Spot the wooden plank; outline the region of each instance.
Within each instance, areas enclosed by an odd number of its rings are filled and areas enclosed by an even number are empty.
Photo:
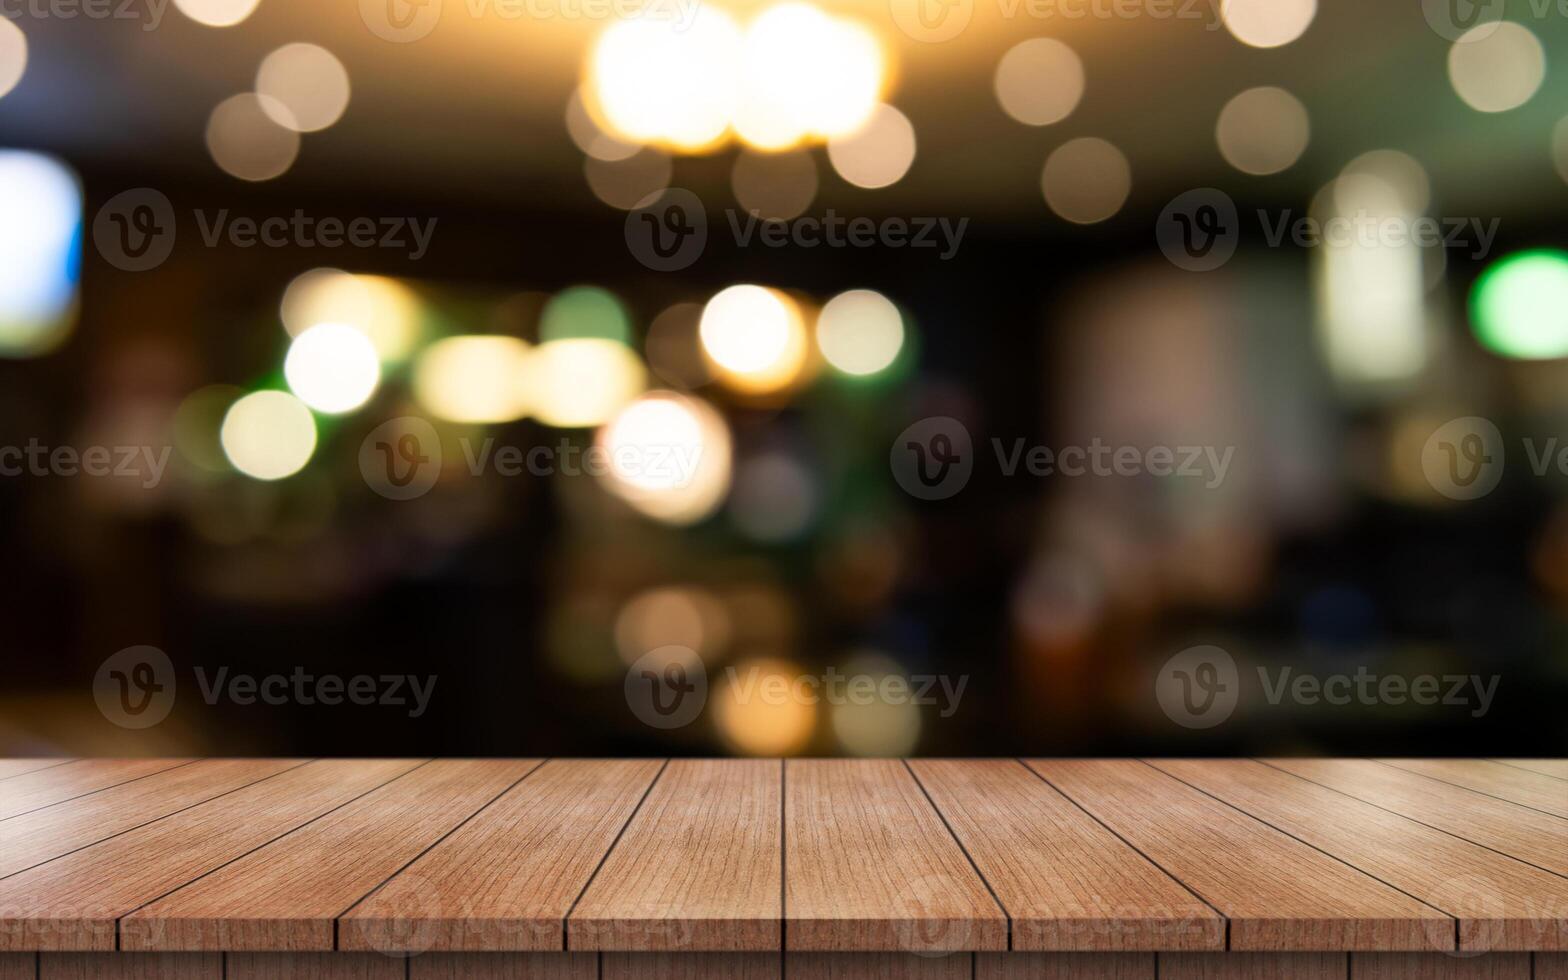
[[[603,953],[601,980],[780,980],[782,968],[780,953],[724,953],[618,953]],[[800,980],[799,975],[791,969],[792,980]]]
[[[1016,760],[918,760],[909,765],[1012,920],[1012,950],[1085,950],[1224,949],[1224,918]]]
[[[972,954],[958,953],[935,956],[907,953],[789,953],[787,957],[786,972],[789,980],[972,980],[974,968]]]
[[[1568,819],[1568,784],[1549,776],[1521,770],[1486,760],[1414,759],[1382,759],[1381,763],[1474,791]]]
[[[206,760],[166,771],[81,798],[57,804],[0,822],[0,878],[10,875],[299,766],[306,761],[297,759],[235,759],[231,760]]]
[[[0,760],[0,779],[7,779],[20,775],[68,763],[75,760],[68,758],[10,758]]]
[[[660,771],[659,760],[551,760],[344,915],[339,920],[339,948],[365,950],[562,950],[565,942],[564,919]]]
[[[1344,953],[1233,953],[1219,954],[1160,954],[1158,966],[1160,980],[1348,980],[1348,956]]]
[[[122,950],[333,950],[334,919],[539,765],[541,760],[438,760],[407,773],[318,820],[127,916],[119,924]]]
[[[895,760],[793,760],[786,763],[785,870],[786,947],[795,951],[890,951],[999,950],[1007,948],[1007,918],[906,767]]]
[[[224,980],[404,980],[406,971],[405,960],[372,953],[241,953],[225,956]]]
[[[1534,980],[1568,980],[1568,954],[1562,953],[1536,953],[1533,958],[1534,962]]]
[[[1535,867],[1252,760],[1149,760],[1150,764],[1460,920],[1459,947],[1465,951],[1568,949],[1568,880]]]
[[[8,950],[114,950],[118,918],[341,805],[418,765],[416,760],[322,760],[293,769],[0,881],[0,948]]]
[[[1366,760],[1332,759],[1263,759],[1265,763],[1375,805],[1561,875],[1568,875],[1568,824],[1558,818],[1405,771]]]
[[[1370,954],[1358,953],[1352,955],[1352,976],[1359,980],[1531,980],[1530,954],[1525,953],[1497,953],[1474,957],[1463,957],[1448,955],[1385,953]]]
[[[598,955],[590,953],[559,953],[468,952],[464,953],[427,953],[409,958],[409,980],[599,980]]]
[[[1568,781],[1568,759],[1495,759],[1498,763]]]
[[[1032,760],[1032,768],[1230,919],[1230,949],[1252,951],[1331,950],[1403,950],[1452,948],[1454,941],[1454,919],[1201,793],[1144,763],[1133,760]]]
[[[1012,953],[975,953],[975,980],[1156,980],[1156,956],[1151,953],[1097,953],[1016,952]]]
[[[111,760],[88,759],[35,771],[0,782],[0,820],[93,793],[163,771],[188,764],[190,759],[139,759]]]
[[[223,957],[219,954],[181,954],[47,953],[40,956],[38,980],[221,980],[223,973]]]
[[[36,980],[38,973],[38,965],[37,954],[25,953],[5,953],[0,955],[0,980]]]
[[[781,813],[782,762],[757,760],[672,760],[572,913],[567,925],[569,948],[587,950],[660,951],[689,950],[730,951],[778,950],[781,946],[782,846]]]

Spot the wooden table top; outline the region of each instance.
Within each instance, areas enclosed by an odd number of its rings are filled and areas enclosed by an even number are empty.
[[[0,951],[792,951],[1568,951],[1568,760],[804,760],[0,759]]]

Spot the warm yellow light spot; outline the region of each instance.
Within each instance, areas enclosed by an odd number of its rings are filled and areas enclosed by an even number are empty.
[[[470,335],[446,338],[430,345],[417,357],[413,378],[413,391],[416,398],[427,411],[449,421],[463,423],[502,423],[520,418],[528,412],[527,385],[530,374],[531,347],[522,340],[509,336]]]
[[[741,97],[735,128],[742,139],[761,149],[777,149],[809,136],[823,138],[847,135],[864,125],[878,106],[884,82],[884,54],[873,36],[857,23],[828,15],[811,4],[787,1],[767,9],[747,27],[741,58]]]
[[[580,337],[549,341],[535,349],[526,384],[530,410],[536,418],[548,425],[564,428],[600,426],[645,389],[646,371],[636,353],[622,343],[602,338]]]
[[[874,189],[888,186],[903,178],[912,165],[916,154],[916,140],[914,128],[907,117],[892,105],[881,104],[861,128],[847,135],[831,139],[827,145],[828,156],[836,172],[849,183],[862,188]]]
[[[276,480],[295,474],[305,466],[315,449],[317,436],[314,419],[308,407],[294,395],[281,391],[267,390],[247,395],[235,402],[225,415],[220,432],[221,445],[232,466],[241,473],[259,480]]]
[[[1481,24],[1460,37],[1450,48],[1448,60],[1449,77],[1456,92],[1465,103],[1478,111],[1492,113],[1510,110],[1526,103],[1541,86],[1545,73],[1545,55],[1540,42],[1528,28],[1514,21]]]
[[[729,635],[728,615],[722,603],[707,591],[691,587],[661,587],[637,594],[622,608],[615,620],[615,636],[618,651],[625,662],[630,664],[651,651],[672,645],[703,653],[715,653],[724,647]]]
[[[1130,194],[1131,180],[1130,169],[1124,155],[1111,143],[1097,138],[1085,137],[1069,141],[1056,149],[1047,159],[1042,175],[1042,187],[1046,201],[1053,211],[1068,221],[1080,224],[1091,224],[1107,219],[1118,212]]]
[[[1422,165],[1412,157],[1398,150],[1380,149],[1362,154],[1345,165],[1340,176],[1347,178],[1372,178],[1382,183],[1387,189],[1389,200],[1383,207],[1416,216],[1426,213],[1430,195],[1430,181]],[[1334,182],[1336,197],[1346,196],[1346,200],[1340,202],[1343,213],[1354,213],[1355,207],[1365,207],[1369,186],[1365,180],[1355,179]],[[1350,200],[1356,196],[1362,197],[1360,201]]]
[[[847,291],[832,298],[819,313],[816,328],[818,345],[826,361],[841,372],[852,375],[869,375],[884,370],[896,359],[904,341],[904,328],[901,314],[894,304],[877,291],[859,289]]]
[[[995,93],[1004,111],[1015,120],[1028,125],[1041,126],[1057,122],[1067,117],[1079,103],[1084,92],[1085,80],[1082,62],[1070,46],[1051,38],[1032,38],[1012,47],[999,61],[994,80]]]
[[[28,58],[28,46],[26,36],[11,19],[0,18],[0,97],[6,95],[18,84],[25,72]]]
[[[768,154],[743,150],[737,157],[732,170],[732,186],[736,200],[743,208],[764,218],[782,220],[797,217],[809,207],[817,192],[818,180],[815,161],[809,152],[802,151]]]
[[[921,729],[920,709],[913,701],[910,683],[896,663],[879,654],[853,658],[841,671],[849,677],[842,699],[831,707],[831,723],[835,734],[847,754],[864,757],[902,757],[912,754],[918,742]]]
[[[317,268],[298,275],[286,288],[280,307],[280,315],[287,332],[294,336],[319,323],[346,323],[367,334],[383,362],[397,362],[405,358],[420,333],[420,305],[412,291],[402,283],[386,277],[350,274],[337,269]]]
[[[332,53],[317,45],[305,43],[292,43],[276,49],[262,61],[256,79],[256,93],[263,97],[262,108],[280,125],[302,132],[315,132],[329,127],[341,117],[349,102],[350,86],[346,69]],[[275,107],[282,107],[286,112],[275,113]]]
[[[1308,114],[1303,104],[1283,88],[1264,86],[1246,90],[1233,97],[1222,109],[1216,125],[1216,139],[1222,156],[1233,166],[1246,174],[1263,175],[1276,173],[1289,167],[1297,161],[1307,146],[1310,133]]]
[[[175,0],[175,6],[194,21],[209,27],[226,27],[235,25],[248,18],[258,5],[261,0]]]
[[[226,99],[212,111],[206,131],[206,141],[211,155],[220,168],[232,176],[249,181],[263,181],[279,176],[288,170],[298,155],[300,139],[295,127],[281,125],[275,120],[291,116],[286,106],[268,97],[245,93]]]
[[[689,525],[712,515],[729,489],[732,466],[732,440],[723,418],[703,401],[671,392],[651,392],[628,404],[596,437],[596,445],[607,454],[611,465],[605,477],[608,488],[643,514],[667,523]]]
[[[736,107],[741,35],[732,17],[717,8],[703,4],[687,24],[676,18],[644,17],[618,20],[601,35],[590,57],[589,95],[611,135],[630,142],[666,144],[688,152],[705,148],[722,138]]]
[[[1302,35],[1314,19],[1317,7],[1317,0],[1222,0],[1221,18],[1227,28],[1238,40],[1252,47],[1273,48],[1292,42]]]
[[[800,376],[808,353],[803,318],[797,304],[783,292],[754,285],[737,285],[725,289],[713,297],[704,308],[699,328],[699,334],[704,351],[722,381],[739,390],[754,393],[767,393],[785,388]]]
[[[641,148],[638,143],[617,139],[606,132],[592,116],[584,104],[581,88],[569,98],[565,116],[565,121],[569,136],[578,147],[588,156],[605,161],[623,160],[635,154]]]
[[[590,156],[584,162],[584,172],[591,191],[606,204],[622,210],[632,210],[669,186],[672,173],[672,164],[669,155],[655,148],[643,148],[631,156],[623,159],[607,160]]]
[[[817,711],[814,692],[800,686],[801,669],[787,661],[772,659],[758,659],[742,662],[726,672],[710,703],[715,725],[722,739],[734,750],[745,755],[777,756],[797,753],[805,747],[815,727]]]
[[[294,339],[286,356],[284,370],[290,389],[311,408],[331,414],[348,412],[363,405],[375,391],[380,377],[380,363],[376,349],[368,337],[356,327],[337,323],[321,323],[309,328]]]

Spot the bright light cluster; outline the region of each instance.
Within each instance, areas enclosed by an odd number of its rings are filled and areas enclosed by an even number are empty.
[[[858,23],[829,15],[809,4],[792,0],[769,7],[744,28],[722,10],[704,5],[689,25],[670,20],[646,18],[618,21],[600,37],[590,57],[586,107],[610,136],[636,143],[662,145],[685,153],[716,148],[730,134],[753,148],[773,151],[846,136],[859,130],[879,107],[887,76],[883,50],[872,34]]]

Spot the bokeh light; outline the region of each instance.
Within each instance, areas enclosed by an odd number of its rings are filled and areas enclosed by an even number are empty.
[[[1470,307],[1473,329],[1479,341],[1491,351],[1510,358],[1545,359],[1568,357],[1568,253],[1556,250],[1532,250],[1501,258],[1484,272],[1472,289]]]
[[[899,309],[882,294],[871,290],[857,289],[839,294],[828,301],[819,313],[816,325],[817,344],[828,364],[845,374],[857,376],[872,375],[884,370],[895,361],[904,343],[904,324]]]
[[[214,160],[227,174],[248,181],[264,181],[281,175],[291,167],[299,153],[300,137],[293,126],[280,125],[276,119],[290,117],[289,109],[275,100],[249,92],[233,96],[218,105],[210,116],[206,132],[206,143]]]
[[[869,119],[880,102],[885,69],[883,52],[875,38],[860,24],[829,15],[805,2],[786,2],[769,7],[747,26],[741,53],[741,98],[733,123],[737,135],[750,146],[766,150],[784,149],[808,137],[829,138],[853,133]]]
[[[1372,178],[1381,182],[1402,211],[1414,215],[1426,213],[1430,197],[1430,182],[1425,170],[1417,160],[1405,153],[1390,149],[1378,149],[1360,155],[1345,165],[1341,172],[1341,177]],[[1373,190],[1363,181],[1336,182],[1336,195],[1356,194],[1364,197]],[[1346,205],[1355,205],[1350,201],[1339,201],[1340,210],[1346,211]]]
[[[739,467],[729,499],[729,516],[735,527],[750,540],[768,544],[782,543],[798,539],[809,530],[817,514],[820,494],[815,478],[805,462],[786,452],[770,451],[749,458]]]
[[[1448,73],[1455,92],[1470,107],[1482,112],[1502,112],[1518,107],[1528,101],[1540,87],[1545,75],[1545,54],[1539,41],[1527,27],[1514,22],[1505,21],[1478,25],[1460,37],[1451,47],[1448,56]]]
[[[1100,138],[1084,137],[1068,141],[1051,153],[1043,167],[1041,183],[1045,199],[1052,210],[1066,220],[1080,224],[1090,224],[1105,220],[1117,213],[1125,202],[1131,190],[1131,174],[1126,158],[1114,145]]]
[[[575,338],[599,338],[628,344],[632,338],[629,315],[619,299],[607,290],[591,286],[573,286],[549,298],[540,316],[539,337],[542,342]]]
[[[753,151],[743,151],[737,155],[731,174],[732,188],[736,199],[743,208],[765,219],[784,220],[796,217],[807,210],[819,189],[816,163],[809,152],[799,151],[766,154]]]
[[[353,274],[330,268],[316,268],[296,276],[286,289],[280,305],[280,317],[288,333],[295,336],[320,323],[344,323],[355,327],[368,336],[383,362],[397,362],[405,358],[419,337],[421,310],[419,301],[410,289],[399,281],[381,276]]]
[[[733,750],[741,754],[759,756],[783,756],[800,752],[809,741],[816,723],[816,704],[796,689],[801,669],[788,661],[768,658],[749,660],[736,664],[733,671],[726,671],[710,704],[714,724],[722,740]],[[783,696],[771,696],[781,685]]]
[[[267,390],[246,395],[234,403],[225,415],[220,432],[221,445],[231,465],[241,473],[259,480],[278,480],[299,472],[308,462],[316,447],[317,433],[314,419],[308,407],[293,395],[283,391]]]
[[[910,683],[896,663],[883,655],[860,655],[850,660],[842,671],[851,678],[852,689],[843,700],[831,706],[831,726],[842,748],[849,755],[865,757],[901,757],[911,755],[917,745],[921,729],[920,708],[912,700]],[[874,693],[866,694],[867,682],[875,685]]]
[[[1568,116],[1564,116],[1556,125],[1553,130],[1551,151],[1554,164],[1559,176],[1568,183]]]
[[[994,90],[1002,109],[1012,118],[1027,125],[1042,126],[1057,122],[1067,117],[1081,101],[1085,86],[1083,63],[1066,43],[1050,38],[1031,38],[1009,49],[1000,60],[994,78]]]
[[[175,6],[189,18],[203,25],[213,27],[227,27],[240,23],[250,16],[259,4],[260,0],[175,0]]]
[[[1310,25],[1316,14],[1317,6],[1316,0],[1223,0],[1221,7],[1221,18],[1230,33],[1243,43],[1253,47],[1270,48],[1285,45],[1299,38]]]
[[[735,285],[722,290],[706,303],[700,322],[699,334],[704,351],[722,381],[737,390],[759,394],[777,391],[789,386],[801,375],[808,352],[803,318],[798,306],[791,298],[779,291],[755,285]]]
[[[676,303],[659,313],[649,325],[644,341],[645,356],[653,372],[670,385],[687,390],[699,387],[712,380],[709,367],[703,356],[698,333],[703,305],[698,303]]]
[[[643,148],[632,156],[623,159],[607,160],[590,157],[584,161],[584,173],[590,189],[598,199],[610,206],[623,210],[632,210],[654,195],[669,187],[673,169],[669,155],[655,148]]]
[[[732,465],[732,439],[724,419],[704,401],[670,391],[650,392],[627,405],[596,436],[596,445],[608,454],[612,464],[604,480],[611,491],[644,515],[669,524],[690,525],[708,517],[719,507],[729,489]]]
[[[663,143],[686,152],[703,149],[722,138],[736,107],[741,39],[739,28],[728,14],[712,5],[700,5],[688,25],[673,19],[651,17],[619,19],[600,36],[589,59],[589,96],[610,133],[633,143]]]
[[[446,338],[433,343],[417,356],[413,377],[413,392],[417,401],[429,412],[448,421],[463,423],[498,423],[516,420],[527,414],[531,347],[519,338],[496,335],[466,335]]]
[[[293,339],[285,359],[284,373],[290,388],[299,399],[315,410],[331,414],[348,412],[363,405],[375,391],[380,378],[380,362],[378,354],[370,339],[356,327],[338,323],[321,323],[309,328]]]
[[[670,586],[647,590],[636,595],[622,607],[615,620],[615,639],[619,655],[629,665],[650,651],[672,645],[688,648],[701,655],[712,655],[724,649],[729,637],[728,614],[723,604],[708,591],[694,587]]]
[[[0,151],[0,357],[31,357],[52,350],[69,332],[74,323],[81,255],[82,209],[81,189],[73,173],[56,159],[29,151]]]
[[[262,61],[256,77],[256,94],[261,97],[261,108],[279,125],[301,132],[315,132],[331,126],[343,115],[349,101],[350,85],[346,69],[332,53],[317,45],[305,43],[291,43],[275,50]]]
[[[25,73],[28,57],[28,45],[26,36],[10,18],[0,18],[0,97],[4,96],[14,89]]]
[[[1306,107],[1289,92],[1277,87],[1265,86],[1246,90],[1233,97],[1222,109],[1216,125],[1216,138],[1222,156],[1238,170],[1251,175],[1268,175],[1287,169],[1299,159],[1309,141],[1310,127]]]
[[[866,189],[876,189],[888,186],[902,179],[912,166],[916,153],[916,138],[913,126],[907,117],[895,107],[884,103],[878,106],[864,125],[848,135],[829,139],[827,146],[829,159],[836,172],[848,183]]]
[[[602,425],[646,388],[646,371],[635,352],[621,342],[595,337],[578,337],[542,343],[533,353],[527,379],[529,409],[536,418],[548,425],[563,428],[578,428]]]
[[[175,445],[183,457],[202,470],[210,472],[225,472],[230,469],[220,438],[223,421],[230,407],[244,395],[244,390],[235,385],[214,384],[199,388],[182,399],[173,417],[172,430]]]
[[[635,154],[640,148],[640,144],[615,138],[602,129],[585,107],[580,88],[569,99],[565,114],[565,122],[570,138],[587,156],[607,161],[623,160]]]

